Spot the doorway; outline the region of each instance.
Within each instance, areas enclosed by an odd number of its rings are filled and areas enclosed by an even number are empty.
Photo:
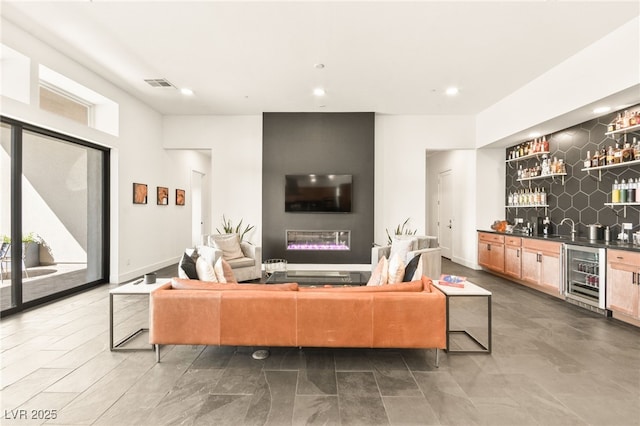
[[[453,189],[453,176],[451,170],[447,170],[438,174],[438,238],[442,256],[450,260],[452,256],[452,239],[454,223],[453,218],[453,201],[452,197]]]
[[[203,173],[193,170],[192,169],[191,182],[192,217],[192,243],[194,247],[207,242],[202,242],[202,235],[205,233],[204,230],[203,207],[202,196],[203,181],[205,176]]]

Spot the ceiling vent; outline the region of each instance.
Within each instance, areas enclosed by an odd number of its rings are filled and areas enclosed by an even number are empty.
[[[148,83],[150,86],[158,88],[165,88],[167,87],[171,88],[175,88],[175,86],[165,79],[161,78],[159,79],[145,79],[144,81]]]

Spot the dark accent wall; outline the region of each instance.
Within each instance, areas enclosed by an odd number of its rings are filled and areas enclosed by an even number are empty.
[[[616,140],[623,140],[623,135],[607,136],[607,125],[617,116],[615,112],[546,136],[550,143],[551,156],[564,160],[567,166],[567,174],[563,185],[559,177],[517,182],[517,169],[519,161],[506,164],[506,181],[505,206],[509,192],[528,187],[530,181],[532,189],[544,186],[549,195],[549,208],[547,214],[554,226],[555,233],[569,234],[570,224],[565,224],[558,230],[558,225],[563,218],[570,218],[575,221],[579,236],[588,236],[587,225],[597,223],[610,226],[612,238],[619,233],[623,222],[631,222],[636,228],[640,221],[640,207],[628,205],[625,219],[623,208],[618,206],[612,208],[603,204],[611,201],[611,195],[614,179],[636,179],[640,177],[640,166],[636,165],[602,170],[602,180],[598,181],[598,171],[581,171],[584,167],[583,162],[589,150],[592,156],[595,150],[615,146]],[[544,208],[517,208],[512,208],[506,210],[506,218],[512,224],[516,217],[524,218],[524,222],[533,221],[536,216],[545,216]],[[538,160],[534,158],[521,161],[524,168],[534,166]],[[640,141],[640,132],[626,134],[630,144],[635,136]],[[628,110],[636,111],[640,105],[636,105]],[[511,146],[506,152],[508,156]]]
[[[374,113],[263,113],[263,177],[262,246],[264,259],[282,258],[291,263],[317,263],[354,264],[369,263],[374,235]],[[353,197],[351,213],[284,213],[285,174],[353,174]],[[351,251],[287,251],[285,245],[285,232],[287,230],[351,230]]]

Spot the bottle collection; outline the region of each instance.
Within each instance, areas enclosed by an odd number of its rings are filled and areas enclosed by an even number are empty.
[[[525,142],[518,145],[513,148],[509,152],[508,156],[508,160],[512,160],[530,155],[541,153],[549,153],[549,143],[546,138],[546,135],[541,138],[537,138],[531,141]]]
[[[617,118],[608,125],[607,132],[611,132],[624,129],[632,126],[640,125],[640,110],[632,112],[626,111],[623,113],[618,113]]]
[[[538,163],[534,166],[529,168],[523,168],[521,164],[517,172],[517,180],[526,179],[540,176],[544,176],[558,174],[566,174],[566,166],[563,159],[558,159],[554,156],[553,161],[544,154],[542,156],[542,163]]]
[[[600,151],[596,150],[592,156],[590,151],[587,152],[587,157],[584,161],[584,168],[599,167],[623,163],[635,160],[640,160],[640,143],[635,136],[632,143],[627,142],[626,135],[622,147],[619,143],[615,143],[615,147],[610,145],[607,149],[603,147]]]
[[[599,288],[599,270],[598,266],[591,263],[578,263],[577,268],[579,272],[585,272],[585,280],[584,284],[592,287]]]
[[[508,206],[547,206],[547,194],[544,188],[535,188],[535,190],[527,188],[514,192],[510,192],[508,196]]]
[[[631,177],[627,183],[623,178],[620,183],[615,178],[612,188],[612,203],[640,203],[640,178],[634,179]]]

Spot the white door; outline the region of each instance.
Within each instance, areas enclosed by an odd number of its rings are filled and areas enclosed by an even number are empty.
[[[202,236],[204,228],[202,209],[202,183],[204,176],[202,173],[196,171],[192,171],[191,182],[191,195],[192,217],[192,243],[194,246],[202,244]]]
[[[451,260],[452,252],[453,216],[452,198],[453,186],[451,169],[438,174],[438,238],[442,256]]]

